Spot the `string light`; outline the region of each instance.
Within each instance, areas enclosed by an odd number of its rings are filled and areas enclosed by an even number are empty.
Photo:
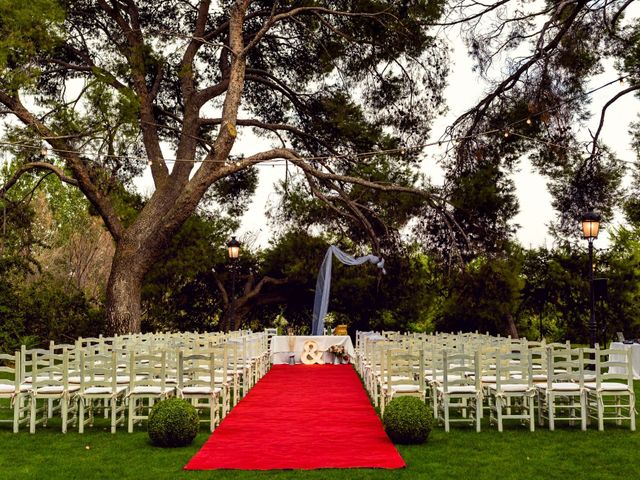
[[[374,146],[373,151],[348,154],[337,156],[333,155],[300,157],[300,160],[312,161],[314,160],[334,162],[341,158],[356,160],[381,154],[397,154],[404,155],[410,151],[419,151],[427,147],[438,145],[440,149],[443,145],[443,140],[433,141],[410,147],[405,146],[398,148],[386,150],[381,150],[379,146]],[[523,123],[529,125],[533,123],[531,116],[508,124],[502,129],[493,129],[473,134],[447,138],[446,142],[457,142],[502,132],[505,138],[509,137],[511,133],[522,136],[510,130],[514,127]],[[92,155],[85,152],[55,148],[48,149],[46,146],[42,146],[24,143],[0,141],[0,145],[27,148],[40,149],[41,154],[46,158],[50,152],[59,154],[70,153],[76,154],[81,153],[85,158]],[[623,84],[628,75],[616,79],[600,86],[559,103],[538,113],[540,115],[547,114],[565,104],[580,99],[612,84],[618,82]],[[176,163],[180,162],[197,163],[210,163],[229,164],[228,160],[205,160],[169,158],[164,158],[164,163]],[[104,155],[105,160],[112,158],[117,158],[123,160],[145,161],[149,167],[153,165],[153,160],[146,157]],[[286,159],[275,159],[255,164],[255,166],[271,166],[282,165]],[[101,155],[93,154],[97,160]],[[541,139],[540,143],[547,143]]]

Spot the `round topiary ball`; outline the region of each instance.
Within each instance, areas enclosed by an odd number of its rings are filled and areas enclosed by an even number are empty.
[[[411,444],[424,443],[427,439],[432,428],[433,420],[433,414],[431,409],[419,398],[407,396],[401,396],[393,399],[385,408],[383,418],[383,423],[386,431],[391,440],[395,443],[404,444]]]
[[[169,398],[154,405],[149,415],[148,424],[148,433],[152,443],[157,446],[164,447],[182,447],[191,444],[198,432],[199,428],[199,419],[195,407],[185,400],[177,398]]]

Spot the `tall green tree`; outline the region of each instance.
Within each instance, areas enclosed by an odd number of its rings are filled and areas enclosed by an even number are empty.
[[[363,148],[415,143],[428,132],[429,122],[440,103],[446,65],[446,52],[424,26],[440,16],[444,1],[414,2],[376,1],[219,0],[162,1],[140,0],[1,0],[0,91],[1,114],[17,121],[7,138],[14,144],[13,153],[24,162],[9,186],[27,171],[40,170],[54,172],[62,181],[78,187],[104,221],[116,244],[107,290],[107,324],[111,332],[139,331],[142,280],[183,223],[192,215],[207,192],[221,180],[266,161],[283,159],[303,173],[313,194],[348,211],[368,229],[366,217],[350,192],[355,186],[386,191],[411,191],[413,186],[395,186],[364,168],[334,170],[332,163],[317,157],[336,157],[336,163],[351,163],[348,153]],[[148,161],[156,190],[133,219],[124,219],[117,209],[117,192],[147,167]],[[255,129],[278,140],[278,146],[246,157],[230,154],[242,129]],[[438,203],[432,191],[419,190],[434,205]],[[54,157],[40,157],[41,145],[47,147]]]
[[[476,72],[488,83],[486,95],[454,121],[448,132],[453,139],[447,163],[447,175],[456,186],[463,180],[456,172],[475,171],[488,162],[503,172],[512,172],[522,156],[528,155],[536,171],[548,178],[557,216],[551,231],[562,239],[578,236],[577,224],[581,215],[591,207],[601,211],[605,223],[610,220],[623,195],[621,180],[625,171],[624,164],[611,151],[601,136],[603,125],[611,119],[610,106],[640,91],[637,56],[638,46],[638,15],[632,8],[635,2],[623,0],[601,1],[583,0],[526,2],[518,0],[491,2],[455,0],[447,2],[447,20],[442,26],[459,30],[473,60]],[[589,131],[584,127],[591,116],[590,82],[612,63],[625,81],[621,86],[615,78],[610,79],[617,88],[609,87],[610,98],[596,115]],[[493,246],[496,234],[482,235]],[[490,232],[496,222],[490,222],[483,230]],[[502,59],[506,59],[506,68],[502,68]],[[483,215],[477,214],[471,217],[481,219]]]

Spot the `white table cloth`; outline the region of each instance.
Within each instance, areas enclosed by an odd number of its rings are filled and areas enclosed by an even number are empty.
[[[631,349],[632,370],[634,379],[640,379],[640,344],[635,343],[633,344],[626,344],[619,342],[612,342],[610,346],[611,349],[622,349],[626,350]],[[610,367],[610,373],[617,373],[626,374],[624,367]],[[610,359],[612,361],[625,361],[624,357],[617,355],[612,355]]]
[[[329,348],[334,345],[339,345],[344,346],[345,352],[349,357],[351,363],[355,356],[355,351],[350,337],[345,335],[335,336],[287,336],[273,336],[271,339],[270,351],[273,364],[284,364],[289,363],[290,353],[294,354],[295,363],[301,363],[300,357],[303,350],[304,343],[308,340],[314,340],[318,345],[318,350],[323,352],[323,359],[325,363],[333,363],[334,359],[334,355],[328,352]]]

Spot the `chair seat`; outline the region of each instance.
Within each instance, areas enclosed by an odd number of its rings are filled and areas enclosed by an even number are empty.
[[[82,377],[78,375],[74,376],[70,376],[68,380],[70,384],[78,384],[82,383]],[[85,376],[84,379],[85,382],[89,382],[93,380],[99,381],[103,381],[104,379],[104,375],[96,375],[92,378],[91,376]]]
[[[51,375],[53,376],[47,375],[37,376],[36,379],[37,382],[41,382],[49,380],[54,380],[58,381],[62,380],[62,375],[61,375],[55,374],[57,375]],[[28,384],[29,384],[33,383],[33,376],[29,376],[25,378],[23,383]]]
[[[525,392],[529,390],[529,386],[524,384],[502,384],[500,387],[501,391],[506,392]],[[488,384],[489,389],[497,391],[498,388],[496,384]]]
[[[419,386],[417,385],[405,384],[400,384],[398,385],[392,385],[391,388],[393,392],[408,393],[415,392],[419,392],[420,390]],[[383,390],[387,391],[388,389],[386,385],[384,385]]]
[[[433,376],[427,376],[428,380],[433,382],[434,381],[438,383],[442,383],[444,380],[444,376],[442,375],[437,375]],[[460,375],[448,375],[448,380],[453,381],[458,381],[463,379],[464,378]]]
[[[553,382],[550,391],[573,391],[580,392],[580,385],[576,383],[568,382]],[[549,390],[548,384],[544,383],[546,384],[540,384],[536,386],[542,390]]]
[[[38,394],[46,394],[44,395],[53,394],[63,394],[65,391],[64,386],[60,385],[61,386],[46,386],[37,388],[35,391]],[[80,385],[69,385],[67,392],[70,393],[78,391],[80,389]]]
[[[14,394],[16,393],[16,389],[14,385],[2,384],[0,384],[0,395],[5,394]],[[31,386],[32,385],[21,384],[19,387],[20,392],[25,392],[30,390]]]
[[[136,395],[147,394],[156,395],[160,395],[168,393],[174,390],[174,388],[165,386],[164,388],[157,386],[136,386],[129,394]]]
[[[600,391],[629,391],[629,388],[627,384],[614,382],[602,382],[600,385]],[[596,391],[598,385],[594,382],[584,383],[584,387],[589,390]]]
[[[466,386],[452,386],[448,387],[448,393],[453,394],[475,394],[477,393],[476,389],[474,385],[468,385]],[[437,390],[439,392],[444,393],[444,387],[438,387]]]
[[[90,387],[84,390],[84,394],[89,395],[110,395],[114,394],[112,387],[107,386],[103,387],[93,386],[95,387]],[[123,392],[128,388],[124,385],[117,385],[116,388],[115,394],[119,394]]]
[[[207,395],[218,394],[223,390],[220,388],[213,388],[205,386],[189,386],[184,388],[180,391],[184,395]]]

